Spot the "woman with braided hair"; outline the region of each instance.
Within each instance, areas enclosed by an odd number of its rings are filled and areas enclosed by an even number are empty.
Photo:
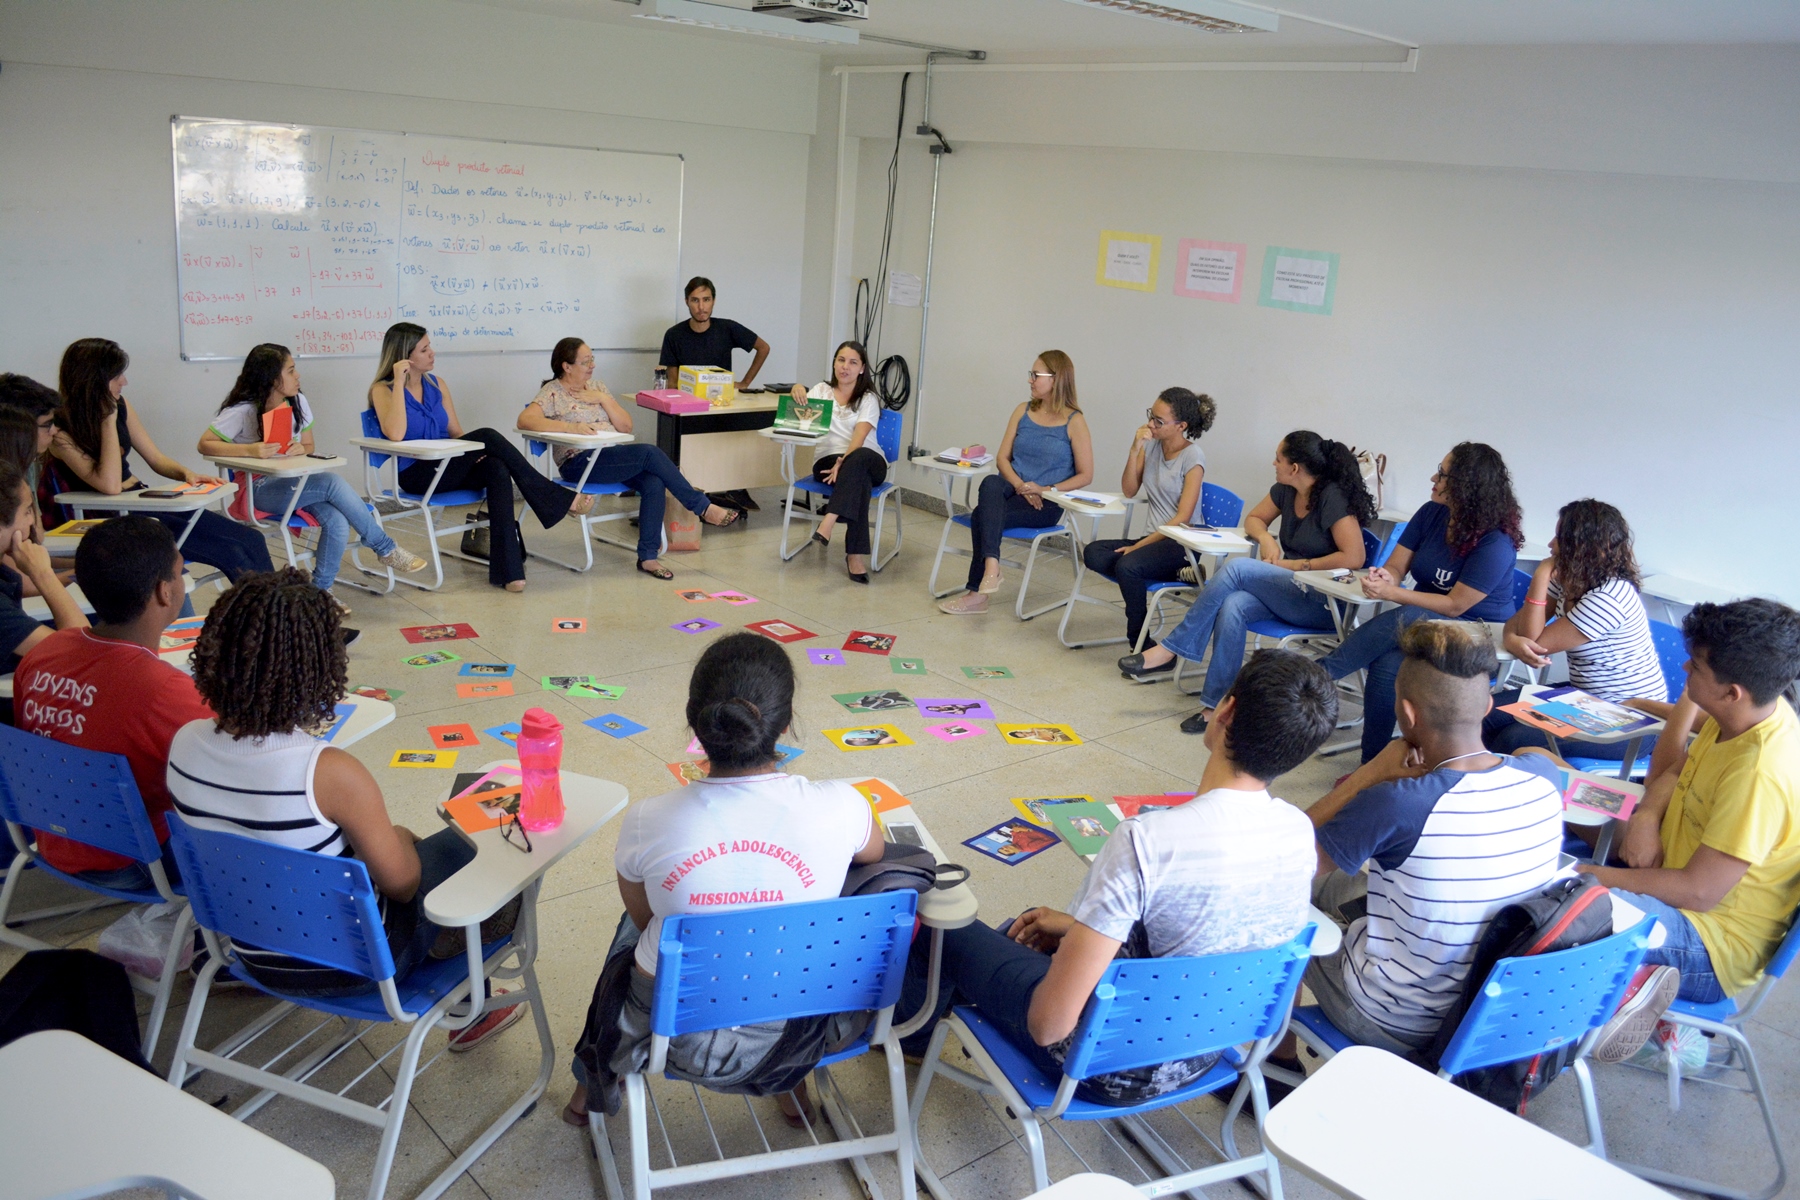
[[[1347,446],[1308,430],[1295,430],[1280,442],[1274,457],[1275,484],[1245,517],[1246,536],[1261,547],[1257,558],[1233,558],[1207,584],[1178,627],[1159,645],[1118,660],[1123,676],[1141,683],[1172,675],[1176,658],[1200,662],[1211,639],[1211,658],[1201,696],[1202,710],[1181,723],[1183,732],[1203,733],[1213,712],[1229,692],[1243,663],[1249,624],[1270,619],[1326,633],[1335,628],[1325,596],[1296,586],[1293,573],[1300,570],[1360,569],[1364,564],[1363,528],[1376,517],[1376,506],[1365,485],[1355,458]],[[1270,529],[1278,523],[1279,539]]]
[[[195,827],[231,833],[314,853],[356,858],[364,864],[377,891],[397,978],[429,958],[452,958],[463,951],[461,930],[442,930],[423,915],[425,895],[473,859],[476,852],[448,827],[422,839],[390,818],[379,784],[355,757],[322,741],[346,689],[346,660],[335,604],[302,571],[287,568],[247,577],[214,603],[192,656],[195,687],[216,716],[183,725],[169,749],[168,785],[178,812]],[[237,943],[234,950],[246,973],[273,989],[315,996],[342,996],[374,990],[364,978]],[[521,1009],[514,1005],[491,1008],[482,1020],[451,1037],[451,1050],[466,1050],[519,1019]],[[484,941],[507,931],[483,927]]]

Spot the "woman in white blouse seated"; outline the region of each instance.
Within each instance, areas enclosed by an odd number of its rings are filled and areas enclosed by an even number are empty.
[[[880,418],[882,407],[869,371],[867,351],[858,341],[846,341],[837,348],[833,360],[831,381],[819,383],[804,393],[797,384],[792,393],[795,400],[829,400],[834,402],[829,431],[814,448],[813,478],[833,488],[813,541],[827,548],[832,531],[840,520],[848,527],[845,538],[849,578],[867,585],[870,547],[869,509],[873,490],[886,481],[888,462],[879,447],[868,443]]]
[[[553,456],[563,481],[579,482],[591,456],[597,456],[587,482],[628,485],[639,494],[638,570],[662,580],[672,579],[674,574],[659,562],[666,493],[672,492],[681,504],[713,526],[727,526],[736,521],[740,513],[711,503],[704,492],[692,485],[658,446],[636,442],[589,450],[555,446]],[[595,358],[589,346],[578,337],[560,339],[551,353],[552,374],[518,418],[517,427],[526,431],[589,434],[613,431],[632,433],[633,417],[594,376]]]
[[[1532,667],[1548,666],[1551,654],[1566,652],[1571,684],[1602,699],[1666,718],[1676,697],[1670,697],[1639,590],[1639,571],[1627,522],[1617,507],[1591,498],[1574,501],[1560,509],[1550,557],[1538,564],[1523,604],[1505,626],[1504,648]],[[1491,751],[1510,754],[1526,747],[1548,747],[1548,736],[1499,709],[1519,699],[1519,688],[1498,694],[1483,727],[1483,740]],[[1621,761],[1628,744],[1560,740],[1561,752],[1587,758]]]

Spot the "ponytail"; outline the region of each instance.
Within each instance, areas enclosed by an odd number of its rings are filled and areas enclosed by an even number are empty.
[[[1365,529],[1377,519],[1378,508],[1363,479],[1361,469],[1354,453],[1342,442],[1324,438],[1311,430],[1298,430],[1289,434],[1281,444],[1281,452],[1289,462],[1301,467],[1315,478],[1308,499],[1309,512],[1318,510],[1329,485],[1336,485],[1344,495],[1351,513]]]

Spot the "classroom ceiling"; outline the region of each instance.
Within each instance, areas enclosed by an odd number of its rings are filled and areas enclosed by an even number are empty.
[[[917,61],[916,50],[872,40],[877,37],[952,48],[986,50],[994,60],[1173,60],[1235,58],[1354,57],[1365,51],[1395,51],[1391,43],[1298,19],[1297,13],[1407,44],[1436,45],[1800,43],[1800,0],[1301,0],[1265,6],[1283,10],[1280,32],[1220,35],[1062,0],[869,0],[870,19],[852,24],[865,36],[857,48],[785,43],[819,53],[829,62]],[[632,5],[615,0],[477,0],[492,6],[611,23],[636,22]],[[697,36],[737,39],[754,36],[690,29]],[[748,9],[753,0],[710,0],[727,6]]]

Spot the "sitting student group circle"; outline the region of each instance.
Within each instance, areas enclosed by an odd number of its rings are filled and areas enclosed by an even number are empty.
[[[1800,613],[1767,598],[1695,606],[1681,622],[1685,674],[1669,687],[1641,595],[1630,527],[1617,507],[1589,498],[1562,506],[1548,556],[1515,588],[1522,517],[1502,455],[1477,441],[1451,447],[1382,563],[1370,562],[1365,533],[1379,518],[1358,457],[1345,443],[1296,429],[1274,447],[1272,486],[1242,516],[1254,552],[1197,579],[1186,615],[1161,641],[1141,637],[1153,586],[1181,582],[1189,557],[1160,526],[1199,524],[1214,399],[1174,386],[1153,398],[1133,436],[1119,488],[1148,507],[1147,534],[1085,543],[1083,565],[1119,584],[1131,652],[1116,663],[1125,681],[1167,680],[1181,660],[1206,664],[1198,711],[1181,723],[1208,751],[1193,799],[1144,809],[1113,828],[1065,908],[1034,907],[997,926],[978,921],[943,933],[940,1006],[905,1045],[920,1054],[951,1003],[972,1004],[1053,1078],[1100,975],[1116,957],[1191,956],[1270,948],[1294,939],[1315,905],[1344,927],[1341,949],[1310,961],[1304,979],[1326,1017],[1351,1040],[1405,1054],[1430,1044],[1461,993],[1482,930],[1498,909],[1549,887],[1595,827],[1563,824],[1563,770],[1545,733],[1501,710],[1521,694],[1493,691],[1499,650],[1535,669],[1564,654],[1573,686],[1660,719],[1640,800],[1606,862],[1576,863],[1667,931],[1593,1057],[1613,1062],[1637,1052],[1672,999],[1715,1003],[1754,984],[1800,903],[1800,720],[1784,695],[1800,674]],[[0,590],[20,728],[128,758],[160,838],[173,805],[194,825],[363,861],[386,903],[384,922],[397,970],[460,953],[459,932],[431,924],[421,899],[475,853],[450,829],[421,838],[391,820],[378,781],[352,753],[318,743],[347,687],[347,607],[331,593],[351,532],[392,571],[423,569],[335,471],[259,483],[258,508],[297,506],[320,527],[312,570],[274,569],[261,531],[213,512],[120,515],[86,531],[72,563],[92,624],[41,540],[57,492],[141,489],[130,455],[180,484],[211,482],[159,451],[125,395],[128,356],[114,341],[87,337],[67,347],[55,390],[18,375],[0,376]],[[743,631],[706,644],[691,674],[685,716],[706,758],[705,775],[626,809],[614,859],[624,911],[606,957],[632,962],[612,1024],[585,1036],[609,1051],[575,1060],[565,1119],[584,1126],[589,1105],[615,1110],[620,1079],[650,1062],[650,1002],[661,922],[685,913],[837,896],[851,867],[883,858],[883,829],[868,800],[846,781],[815,782],[780,770],[797,679],[786,647]],[[556,449],[549,479],[499,430],[463,426],[425,328],[405,322],[388,329],[365,401],[365,428],[391,441],[455,438],[480,444],[448,462],[400,460],[401,489],[481,487],[490,517],[489,583],[517,593],[526,585],[515,493],[546,528],[595,502],[562,482],[622,483],[639,494],[638,571],[673,578],[661,556],[665,493],[710,525],[732,525],[742,510],[714,503],[652,444]],[[1049,349],[1033,358],[973,511],[967,591],[938,604],[944,615],[977,618],[1003,584],[1002,538],[1063,520],[1047,492],[1085,488],[1095,475],[1092,439],[1068,354]],[[832,356],[829,379],[792,395],[834,404],[811,473],[831,490],[814,540],[828,546],[842,525],[848,578],[868,583],[870,499],[891,465],[871,441],[882,407],[864,347],[845,341]],[[265,458],[312,451],[316,416],[286,348],[256,345],[198,443],[202,455]],[[594,351],[574,336],[553,348],[549,376],[516,421],[523,432],[631,433],[633,414],[595,376]],[[1271,783],[1316,753],[1339,723],[1340,681],[1361,676],[1360,764],[1306,811],[1270,795]],[[769,346],[738,323],[712,318],[713,285],[698,278],[686,290],[690,316],[665,338],[660,367],[728,362],[733,349],[753,352],[751,383]],[[782,1031],[748,1027],[673,1038],[667,1064],[677,1077],[718,1084],[721,1065],[759,1062]],[[164,629],[189,607],[182,574],[189,559],[219,569],[233,585],[210,609],[187,675],[156,657]],[[1084,1080],[1081,1099],[1126,1106],[1181,1088],[1214,1066],[1208,1057]],[[253,950],[239,953],[245,970],[272,986],[324,996],[361,986],[353,977]],[[143,866],[42,831],[44,860],[111,886],[132,886]],[[1327,594],[1295,582],[1299,572],[1339,572],[1384,609],[1339,638]],[[916,939],[896,1020],[914,1016],[926,996],[927,940]],[[451,1042],[464,1050],[515,1022],[521,1006],[502,1003]],[[1249,636],[1268,622],[1317,649],[1246,651]],[[1621,763],[1625,744],[1561,740],[1561,754]],[[268,413],[291,413],[291,442],[265,441]],[[804,1085],[779,1097],[791,1121],[811,1112]],[[42,595],[52,619],[43,625],[23,613],[24,595]],[[1298,1071],[1291,1034],[1269,1061]]]

